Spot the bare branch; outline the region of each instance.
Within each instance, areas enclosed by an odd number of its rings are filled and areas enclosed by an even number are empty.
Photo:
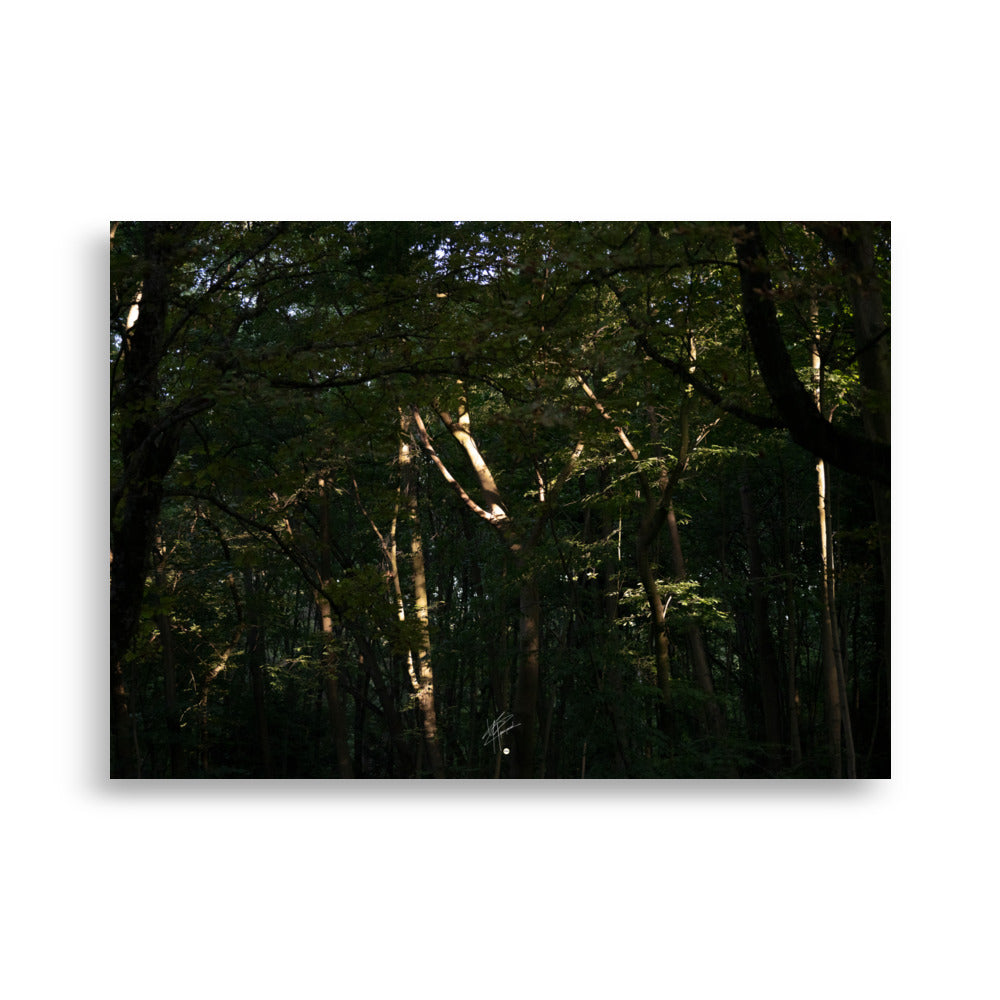
[[[575,375],[576,379],[586,394],[591,400],[598,413],[606,420],[614,425],[615,431],[632,458],[639,462],[639,456],[637,451],[632,444],[622,427],[615,425],[613,420],[601,403],[597,400],[596,396],[590,387],[581,376]]]

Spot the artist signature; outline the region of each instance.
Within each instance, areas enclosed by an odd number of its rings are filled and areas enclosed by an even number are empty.
[[[521,724],[512,721],[513,717],[511,713],[505,712],[498,717],[488,728],[482,740],[483,745],[490,741],[495,752],[501,750],[505,754],[509,754],[509,748],[502,745],[502,736]]]

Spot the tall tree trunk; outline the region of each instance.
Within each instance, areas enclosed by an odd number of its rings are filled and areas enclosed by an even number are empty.
[[[856,766],[843,666],[839,658],[839,644],[837,640],[832,557],[832,546],[827,499],[828,478],[825,459],[819,457],[816,464],[817,474],[817,505],[820,534],[822,615],[822,655],[827,697],[827,722],[831,777],[840,778],[843,770],[842,747],[846,741],[847,770],[848,777],[856,777]],[[819,341],[820,332],[816,329],[811,344],[812,366],[815,402],[818,412],[823,413],[823,369]],[[815,329],[817,309],[814,303],[810,314]]]
[[[353,778],[354,774],[347,737],[347,723],[339,688],[338,672],[339,664],[336,650],[332,611],[329,600],[320,593],[316,598],[321,617],[321,625],[326,645],[324,685],[327,701],[339,774],[341,778]]]
[[[533,778],[536,740],[540,661],[541,609],[538,580],[533,568],[525,565],[526,559],[517,561],[521,576],[519,603],[520,614],[518,671],[513,703],[513,714],[516,727],[513,731],[513,752],[511,756],[511,773],[514,778]]]
[[[429,605],[423,542],[419,514],[417,494],[418,481],[410,447],[411,415],[401,411],[401,430],[399,458],[410,527],[411,555],[414,595],[414,608],[417,621],[417,641],[412,651],[418,685],[416,695],[421,715],[429,760],[435,778],[446,777],[438,732],[436,701],[431,655],[429,619]]]
[[[133,305],[128,317],[122,356],[122,375],[116,398],[122,421],[120,448],[123,473],[112,495],[110,604],[111,706],[112,728],[112,777],[138,777],[138,759],[133,744],[125,679],[124,661],[139,624],[146,576],[162,499],[162,479],[174,458],[175,444],[169,437],[156,446],[155,435],[159,389],[158,368],[165,336],[169,260],[163,236],[167,227],[151,223],[143,226],[144,265],[139,304]]]
[[[163,412],[159,368],[167,343],[166,324],[171,266],[194,224],[144,223],[142,227],[143,267],[139,299],[129,312],[122,349],[121,376],[115,388],[114,405],[117,412],[122,473],[111,494],[110,640],[110,680],[112,735],[111,777],[138,777],[139,763],[129,715],[125,661],[138,627],[145,586],[163,495],[163,481],[173,463],[179,444],[181,426],[186,419],[211,405],[207,399],[186,400]]]
[[[840,619],[842,615],[838,607],[836,579],[837,574],[833,538],[833,514],[829,500],[829,470],[824,469],[824,473],[826,528],[825,538],[826,546],[824,570],[830,613],[831,632],[837,673],[847,774],[847,778],[857,778],[856,759],[854,743],[850,700],[848,696],[844,648],[841,638]]]
[[[849,275],[848,288],[853,312],[855,344],[862,387],[862,414],[866,431],[873,440],[889,445],[891,436],[891,373],[890,348],[881,287],[875,266],[874,227],[871,222],[831,223],[817,228],[831,245]],[[890,611],[891,587],[891,510],[888,486],[874,481],[872,487],[877,523],[885,607],[882,656],[880,664],[878,720],[884,734],[889,734],[890,707],[891,620]],[[889,742],[887,738],[880,743],[884,748],[885,769],[888,774]]]
[[[827,541],[825,479],[825,462],[821,458],[817,462],[818,492],[818,517],[820,528],[822,613],[821,624],[821,637],[823,672],[825,682],[830,776],[836,778],[843,777],[842,752],[842,712],[844,708],[841,697],[840,679],[834,650],[833,617],[830,598]]]

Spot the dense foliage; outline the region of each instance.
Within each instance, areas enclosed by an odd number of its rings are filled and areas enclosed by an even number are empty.
[[[889,228],[887,224],[445,223],[117,223],[111,225],[111,774],[121,777],[868,777],[889,775]]]

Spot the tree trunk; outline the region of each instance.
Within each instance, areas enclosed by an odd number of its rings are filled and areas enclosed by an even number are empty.
[[[429,605],[423,543],[417,497],[417,476],[410,449],[410,415],[403,413],[401,417],[401,432],[399,458],[410,525],[411,553],[414,595],[414,606],[417,622],[417,641],[412,651],[418,684],[416,692],[432,772],[437,779],[446,777],[438,733],[436,698],[431,658],[429,618]]]
[[[116,401],[122,414],[120,449],[123,473],[112,495],[110,607],[111,704],[112,726],[112,777],[138,777],[138,761],[132,741],[124,667],[125,658],[138,627],[147,571],[162,499],[162,479],[173,460],[177,443],[166,437],[157,448],[155,434],[159,389],[158,368],[165,336],[168,262],[163,236],[167,227],[150,223],[142,227],[145,257],[140,306],[131,309],[123,347],[122,376]]]
[[[321,594],[317,594],[317,604],[321,618],[321,625],[326,645],[324,685],[327,701],[339,774],[341,778],[353,778],[354,774],[347,737],[347,722],[339,689],[338,672],[339,665],[334,640],[334,633],[332,611],[329,600]]]
[[[855,344],[862,387],[862,414],[866,431],[871,438],[888,446],[891,438],[891,371],[890,348],[881,289],[875,267],[874,226],[869,222],[822,225],[818,230],[831,245],[850,276],[848,286],[854,320]],[[891,640],[891,513],[889,488],[874,481],[872,487],[876,515],[885,605],[883,639],[884,653],[880,665],[881,677],[878,685],[881,701],[879,708],[879,723],[885,734],[889,733]],[[886,770],[888,774],[888,739],[883,742],[885,750]]]
[[[842,777],[842,746],[846,737],[847,765],[848,777],[856,777],[856,767],[843,667],[839,657],[839,644],[837,640],[831,537],[827,499],[827,472],[825,460],[821,457],[817,459],[817,505],[820,534],[822,614],[822,656],[827,695],[827,722],[831,777]],[[822,414],[824,405],[823,392],[823,370],[819,339],[820,335],[817,328],[811,345],[814,397],[817,410]],[[811,321],[816,324],[816,307],[814,302],[811,313]]]
[[[845,662],[846,656],[841,638],[840,620],[841,616],[837,599],[835,551],[833,541],[833,519],[829,496],[829,470],[824,469],[824,485],[826,489],[825,502],[826,528],[825,539],[826,545],[824,573],[829,604],[831,631],[837,674],[845,754],[848,778],[857,778],[856,761],[850,703],[848,695]]]
[[[834,650],[833,615],[830,598],[827,539],[825,483],[825,462],[821,458],[817,462],[818,492],[818,515],[820,530],[822,615],[821,624],[822,661],[826,693],[827,717],[827,730],[830,776],[836,778],[842,777],[842,712],[844,708],[841,697],[840,673],[838,669]]]
[[[540,659],[541,612],[538,581],[533,568],[525,565],[527,559],[520,559],[517,564],[522,575],[519,601],[520,617],[518,671],[513,704],[514,723],[511,771],[513,777],[529,778],[534,776],[534,762],[536,739]]]
[[[139,624],[145,586],[163,495],[163,481],[176,457],[182,424],[188,417],[212,404],[206,400],[190,400],[162,412],[159,366],[167,344],[166,324],[170,270],[179,245],[190,233],[191,224],[144,223],[143,228],[143,268],[140,303],[132,307],[124,336],[121,378],[116,387],[114,406],[120,414],[120,438],[118,443],[122,466],[121,477],[112,490],[111,507],[110,633],[110,678],[112,733],[111,777],[139,776],[139,765],[129,714],[124,663]]]

